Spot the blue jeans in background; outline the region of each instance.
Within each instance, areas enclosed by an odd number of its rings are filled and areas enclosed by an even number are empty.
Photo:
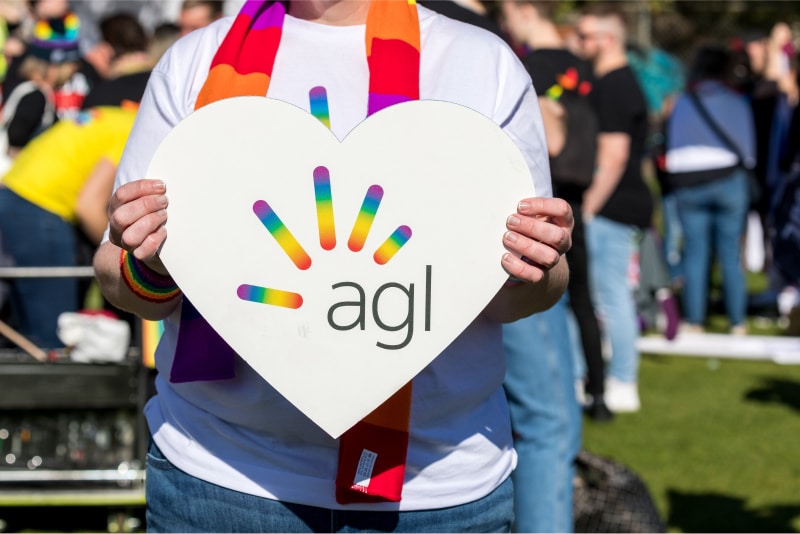
[[[607,377],[613,377],[623,382],[637,382],[639,365],[639,355],[635,345],[640,332],[633,289],[629,276],[629,268],[638,249],[639,230],[633,226],[619,223],[601,216],[595,216],[586,226],[586,238],[589,255],[590,286],[595,307],[600,316],[602,329],[611,346],[611,358],[607,372]]]
[[[685,280],[683,291],[684,317],[689,323],[703,325],[706,319],[712,249],[721,267],[725,308],[731,326],[744,324],[747,304],[746,282],[741,261],[741,239],[744,231],[749,202],[746,172],[738,169],[729,176],[705,184],[676,189],[674,193],[681,223],[685,231],[683,265]]]
[[[518,464],[512,476],[515,489],[515,532],[573,532],[573,484],[575,472],[575,458],[581,446],[581,411],[575,395],[574,358],[569,334],[566,296],[551,309],[503,326],[503,336],[507,365],[505,388],[510,407]]]
[[[670,193],[662,197],[663,233],[663,254],[667,266],[671,283],[682,283],[683,279],[682,261],[683,251],[684,232],[678,215],[677,202],[674,193]]]
[[[60,217],[33,204],[6,188],[0,186],[0,230],[7,253],[18,267],[42,267],[75,266],[77,262],[77,241],[75,228]],[[17,330],[23,335],[44,348],[55,348],[63,346],[57,335],[57,319],[62,312],[79,310],[79,280],[75,278],[25,278],[12,280],[10,295],[11,308]]]
[[[151,441],[147,457],[146,492],[146,526],[148,532],[320,532],[341,533],[364,532],[509,532],[513,518],[513,483],[509,479],[483,499],[463,505],[436,510],[400,512],[374,512],[351,510],[332,510],[271,500],[227,489],[194,477],[176,468]]]

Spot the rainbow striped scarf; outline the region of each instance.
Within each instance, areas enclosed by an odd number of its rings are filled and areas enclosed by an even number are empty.
[[[340,438],[336,494],[339,503],[399,501],[404,477],[411,395],[411,382]],[[275,59],[280,43],[286,9],[284,3],[259,0],[248,0],[242,8],[212,61],[208,77],[196,100],[195,110],[224,98],[267,95]],[[414,0],[372,0],[368,14],[366,28],[366,54],[370,73],[368,110],[371,114],[391,105],[419,98],[420,37],[418,15]],[[201,316],[188,300],[184,299],[178,341],[170,378],[172,382],[231,379],[235,376],[235,353]],[[313,92],[310,96],[310,108],[314,114],[315,98]],[[364,465],[372,465],[369,476],[364,476]]]

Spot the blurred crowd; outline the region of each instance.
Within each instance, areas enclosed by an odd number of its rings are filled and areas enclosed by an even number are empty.
[[[90,2],[59,0],[7,0],[0,2],[0,42],[4,52],[0,66],[2,108],[0,130],[0,265],[22,267],[70,267],[88,265],[106,227],[106,205],[111,193],[117,165],[153,67],[163,53],[180,36],[207,25],[226,14],[226,1],[126,1]],[[1,317],[23,336],[41,347],[58,348],[65,346],[57,331],[59,315],[84,308],[89,282],[77,276],[16,279],[0,281]]]
[[[573,516],[572,500],[583,413],[597,422],[609,422],[618,414],[642,410],[638,381],[640,355],[635,340],[645,331],[661,331],[668,341],[680,336],[689,341],[710,332],[741,336],[751,333],[753,313],[776,316],[789,335],[800,336],[800,186],[797,44],[796,21],[772,21],[771,26],[714,37],[696,35],[682,53],[632,38],[642,4],[623,2],[586,2],[580,11],[570,12],[557,2],[529,0],[422,2],[468,22],[491,26],[516,49],[537,90],[547,139],[554,194],[570,202],[576,217],[572,248],[567,254],[571,279],[563,301],[549,310],[505,326],[506,385],[519,463],[514,473],[516,532],[571,532],[583,518]],[[609,528],[615,531],[664,531],[659,523],[635,526],[621,522]],[[753,292],[748,279],[766,280],[767,290]],[[574,383],[577,407],[570,401]]]

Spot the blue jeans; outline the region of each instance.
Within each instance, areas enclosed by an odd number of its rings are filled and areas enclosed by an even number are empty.
[[[600,316],[604,332],[610,344],[612,353],[607,375],[624,382],[636,382],[638,377],[639,357],[636,347],[639,331],[634,294],[628,275],[631,261],[638,249],[638,229],[633,226],[619,223],[601,216],[596,216],[586,226],[586,237],[589,254],[590,285],[595,307]]]
[[[684,233],[678,214],[677,201],[673,192],[662,197],[663,222],[663,254],[667,265],[670,278],[672,282],[681,281],[683,277],[682,262]]]
[[[683,265],[685,280],[683,291],[684,316],[689,323],[702,324],[706,321],[709,278],[712,250],[714,250],[722,271],[724,300],[727,315],[731,325],[739,325],[745,321],[747,301],[745,277],[741,263],[741,238],[744,231],[749,201],[746,175],[745,171],[737,170],[728,177],[705,184],[677,189],[674,193],[682,226],[686,229]]]
[[[573,358],[568,326],[567,304],[565,296],[551,309],[503,326],[503,336],[507,365],[505,388],[510,407],[518,464],[512,476],[515,489],[515,518],[514,531],[519,532],[571,532],[573,528],[572,498],[576,456],[581,446],[581,413],[575,396]]]
[[[463,505],[436,510],[397,512],[379,512],[348,510],[334,510],[282,502],[238,492],[209,483],[187,474],[173,466],[152,441],[147,455],[146,498],[147,504],[146,519],[148,532],[329,532],[333,533],[368,532],[508,532],[513,519],[513,484],[509,479],[483,499]]]
[[[16,266],[27,267],[76,266],[77,241],[74,227],[56,215],[38,207],[6,188],[0,188],[0,230],[7,253],[13,260]],[[15,324],[19,332],[41,346],[54,349],[63,345],[57,337],[57,319],[61,312],[76,311],[79,307],[79,281],[75,278],[14,279],[11,284],[10,298]]]

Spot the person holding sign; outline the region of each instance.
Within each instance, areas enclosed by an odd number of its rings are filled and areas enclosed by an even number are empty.
[[[572,214],[567,202],[552,198],[547,151],[537,99],[529,77],[511,49],[495,35],[441,16],[408,0],[339,1],[309,0],[290,4],[248,1],[237,16],[223,19],[178,41],[154,70],[119,171],[109,207],[109,230],[94,259],[98,278],[108,300],[149,320],[164,319],[165,331],[156,352],[157,392],[145,409],[153,440],[148,454],[147,523],[149,531],[335,531],[348,530],[480,532],[509,531],[513,518],[513,489],[509,477],[516,461],[503,385],[505,365],[500,325],[546,309],[559,300],[567,285],[568,269],[562,258],[571,245]],[[171,201],[164,180],[148,176],[149,164],[179,125],[219,106],[230,96],[264,96],[310,111],[341,141],[367,118],[378,120],[407,101],[428,100],[456,103],[505,132],[531,176],[533,196],[512,199],[496,235],[497,256],[490,259],[499,277],[482,310],[440,354],[382,405],[335,439],[256,371],[250,356],[233,352],[201,314],[170,275],[167,236],[179,221],[179,189],[170,185]],[[301,273],[312,261],[290,237],[294,227],[279,217],[285,213],[268,199],[255,202],[245,221],[272,234]],[[416,295],[429,310],[446,278],[456,280],[475,267],[466,259],[445,273],[423,264]],[[268,288],[241,285],[238,299],[267,302],[292,310],[310,305],[314,295],[287,295]],[[344,289],[362,295],[360,309],[389,331],[398,328],[378,310],[379,291],[413,294],[411,285],[384,284],[364,307],[366,285],[343,281]],[[450,229],[453,238],[482,213],[471,206],[455,206],[442,194],[439,225]],[[191,251],[200,271],[204,260],[214,261],[215,248],[237,239],[232,220],[220,216],[221,233]],[[333,173],[309,160],[320,221],[328,211]],[[338,313],[351,302],[341,302],[329,310],[330,339],[353,340],[363,333],[363,317],[357,318],[351,330]],[[413,226],[397,228],[392,247],[379,247],[374,262],[381,264],[410,238],[396,260],[414,243]],[[276,357],[294,358],[297,345],[320,328],[301,328],[291,344],[263,347]],[[358,217],[374,215],[383,193],[370,186]],[[377,339],[390,350],[411,351],[430,325],[424,324],[406,344]],[[433,156],[433,151],[449,150],[448,138],[438,147],[417,145],[401,160]],[[258,150],[268,182],[270,162],[286,156],[264,143]],[[220,176],[214,196],[222,203],[237,192],[229,185],[233,177]],[[447,252],[449,257],[471,257],[461,244]],[[347,246],[358,247],[358,221]],[[488,173],[483,179],[492,186],[505,182]],[[327,251],[327,235],[320,224],[320,246]],[[298,151],[300,160],[312,150],[310,146]],[[279,277],[276,265],[264,268]],[[188,159],[203,158],[202,149]],[[316,369],[299,369],[310,377]],[[235,134],[221,129],[219,137]]]

